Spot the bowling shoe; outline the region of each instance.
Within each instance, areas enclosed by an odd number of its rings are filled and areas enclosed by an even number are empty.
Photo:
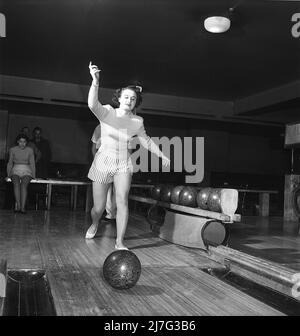
[[[92,224],[87,231],[86,234],[85,238],[87,239],[91,239],[94,238],[95,234],[96,235],[98,227],[98,225]]]

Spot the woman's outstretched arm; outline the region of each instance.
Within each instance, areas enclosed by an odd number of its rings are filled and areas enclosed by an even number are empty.
[[[158,156],[162,158],[162,164],[167,167],[170,165],[170,159],[164,155],[164,154],[155,143],[147,134],[145,130],[143,123],[142,125],[137,134],[137,135],[142,146]]]
[[[92,76],[93,80],[89,91],[88,98],[88,106],[90,109],[100,121],[104,119],[107,115],[109,112],[109,110],[102,106],[98,99],[99,81],[99,73],[100,71],[96,65],[92,65],[90,61],[89,67],[91,76]]]

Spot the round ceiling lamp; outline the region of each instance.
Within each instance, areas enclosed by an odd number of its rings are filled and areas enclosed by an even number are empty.
[[[227,31],[230,28],[231,22],[229,18],[225,16],[213,16],[206,18],[204,22],[204,26],[207,31],[213,33],[223,33]]]

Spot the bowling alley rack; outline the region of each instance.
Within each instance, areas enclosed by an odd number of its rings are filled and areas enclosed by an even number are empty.
[[[146,216],[152,230],[157,232],[160,238],[183,246],[203,249],[207,249],[208,245],[219,246],[227,243],[229,236],[228,224],[241,221],[241,215],[235,213],[237,206],[237,191],[229,188],[226,193],[234,193],[236,197],[232,202],[232,206],[227,206],[225,211],[222,207],[222,212],[217,212],[194,207],[177,204],[158,200],[143,195],[130,194],[129,199],[132,201],[145,203],[151,205]],[[133,184],[131,190],[142,189],[148,189],[146,195],[149,194],[149,189],[151,190],[153,186]],[[163,212],[163,215],[157,220],[157,212]]]
[[[229,241],[230,224],[234,222],[241,222],[242,219],[240,214],[226,214],[159,201],[142,195],[149,195],[153,185],[139,184],[133,184],[129,198],[134,204],[134,208],[136,208],[136,203],[144,203],[150,205],[147,214],[147,219],[153,232],[157,234],[161,239],[183,246],[191,248],[196,248],[207,257],[223,265],[227,270],[244,278],[249,279],[255,283],[266,288],[269,288],[287,297],[300,302],[300,296],[294,298],[293,291],[295,287],[295,271],[275,263],[261,259],[233,249],[227,246]],[[157,216],[151,216],[155,209],[162,209],[161,213]],[[142,194],[141,190],[147,191]]]

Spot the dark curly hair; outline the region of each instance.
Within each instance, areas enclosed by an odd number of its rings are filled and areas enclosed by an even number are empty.
[[[17,144],[20,139],[25,139],[27,144],[29,141],[29,140],[28,136],[22,133],[20,133],[16,138],[16,142]]]
[[[120,103],[119,104],[119,99],[123,91],[124,90],[129,89],[136,93],[136,102],[135,107],[137,108],[142,102],[141,86],[130,85],[125,87],[117,89],[114,93],[112,99],[113,104],[115,107],[119,107]]]

